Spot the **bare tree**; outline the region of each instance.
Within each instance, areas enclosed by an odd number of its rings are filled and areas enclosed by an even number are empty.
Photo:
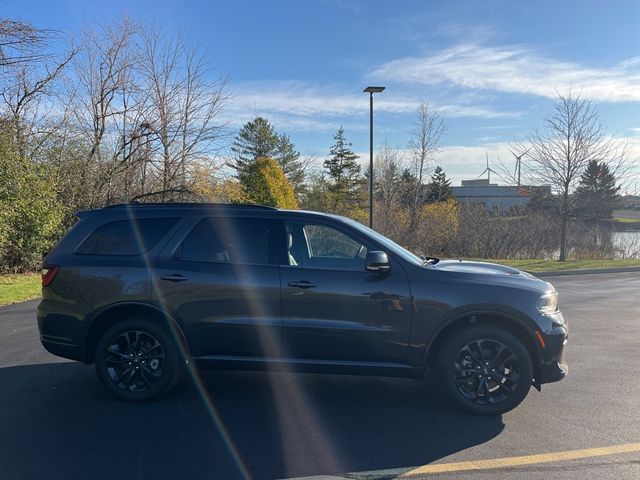
[[[136,97],[137,89],[135,76],[136,54],[135,36],[138,32],[137,26],[126,18],[118,22],[102,25],[93,31],[86,31],[80,39],[81,51],[72,64],[73,74],[69,81],[69,102],[74,105],[75,122],[84,143],[87,147],[80,182],[90,194],[86,206],[91,207],[109,200],[114,186],[114,176],[119,167],[120,153],[126,152],[127,136],[127,129],[133,129],[130,125],[134,120],[138,122],[142,109],[140,102]]]
[[[395,149],[384,141],[378,148],[375,161],[375,198],[377,203],[376,210],[379,216],[377,229],[386,233],[393,231],[394,221],[400,207],[400,198],[402,186],[400,179],[402,172],[404,163],[401,152]]]
[[[572,212],[571,194],[576,184],[587,165],[592,159],[609,164],[612,171],[621,175],[627,167],[626,158],[626,147],[621,145],[611,136],[607,134],[604,127],[590,101],[579,96],[580,95],[559,95],[554,112],[545,120],[543,128],[536,130],[529,140],[531,149],[528,154],[530,159],[529,168],[540,183],[549,184],[560,197],[560,246],[559,261],[566,260],[567,228]]]
[[[173,192],[187,184],[189,169],[194,161],[210,159],[216,152],[226,125],[220,119],[220,113],[228,96],[226,92],[227,79],[208,80],[208,72],[203,58],[180,35],[174,40],[167,40],[160,30],[148,28],[142,32],[142,47],[141,70],[145,79],[145,88],[150,94],[148,115],[152,120],[151,127],[158,154],[152,159],[151,163],[161,175],[160,191]]]
[[[52,30],[42,29],[37,28],[30,24],[25,22],[6,19],[0,19],[0,67],[30,64],[44,60],[48,56],[47,49],[48,45],[54,33]]]
[[[35,153],[51,132],[52,121],[44,122],[52,117],[51,112],[54,108],[52,99],[63,71],[77,52],[74,48],[61,55],[55,55],[51,53],[53,43],[56,37],[55,32],[37,28],[27,23],[6,20],[0,20],[0,105],[6,118],[10,119],[11,133],[19,154],[24,157],[34,157]]]
[[[428,103],[421,103],[417,110],[417,117],[413,128],[410,132],[411,140],[410,138],[409,147],[411,152],[412,168],[416,183],[412,197],[412,224],[416,221],[423,185],[423,180],[430,175],[430,169],[434,154],[439,150],[441,138],[445,131],[445,127],[444,122],[440,116],[432,110]]]

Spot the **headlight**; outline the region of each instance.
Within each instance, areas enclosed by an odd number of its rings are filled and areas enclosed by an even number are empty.
[[[544,294],[538,301],[537,306],[538,310],[543,314],[548,314],[556,312],[558,309],[558,296],[557,292],[553,291]]]

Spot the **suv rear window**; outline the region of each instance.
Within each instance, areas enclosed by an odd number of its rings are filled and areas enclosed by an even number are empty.
[[[148,219],[114,221],[103,225],[96,229],[77,249],[75,253],[89,255],[138,255],[147,251],[154,247],[158,242],[178,220],[177,218],[147,218]]]
[[[266,264],[272,263],[270,259],[270,241],[273,222],[266,219],[212,217],[201,220],[185,238],[182,245],[182,260],[225,263]]]

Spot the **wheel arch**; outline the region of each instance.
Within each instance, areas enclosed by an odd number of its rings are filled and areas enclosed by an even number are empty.
[[[425,366],[430,367],[435,365],[440,351],[450,338],[458,331],[468,326],[475,325],[491,325],[502,328],[512,334],[522,342],[531,356],[534,372],[534,380],[533,385],[540,390],[540,381],[544,373],[544,359],[541,346],[535,335],[537,329],[529,325],[527,321],[515,313],[489,309],[479,309],[460,312],[448,318],[441,326],[428,344],[425,353]]]
[[[189,357],[189,347],[183,330],[178,322],[163,310],[153,305],[139,302],[122,302],[104,308],[96,313],[91,319],[83,341],[84,349],[84,363],[89,364],[95,362],[95,349],[103,333],[110,327],[131,317],[142,317],[151,319],[157,322],[173,334],[182,353]]]

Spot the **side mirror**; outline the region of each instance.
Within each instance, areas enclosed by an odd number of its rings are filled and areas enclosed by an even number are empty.
[[[391,270],[391,268],[388,257],[386,253],[382,251],[371,251],[367,253],[365,264],[365,268],[367,271],[378,272],[387,272]]]

